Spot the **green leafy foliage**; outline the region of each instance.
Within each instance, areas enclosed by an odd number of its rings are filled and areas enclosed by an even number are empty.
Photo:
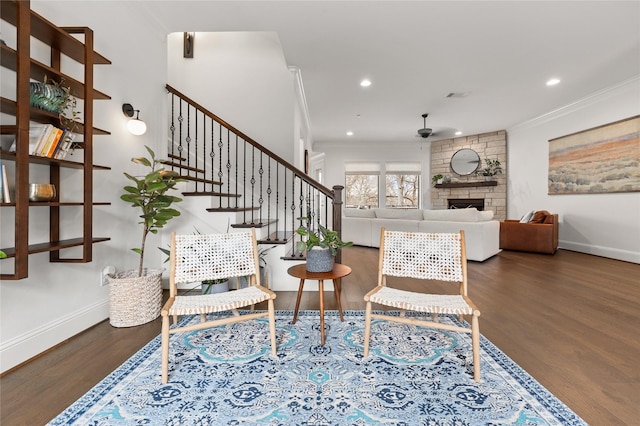
[[[7,256],[5,252],[1,250],[0,251],[0,259],[7,258]]]
[[[310,226],[301,226],[295,232],[302,237],[306,237],[306,241],[302,240],[296,243],[296,248],[299,253],[301,253],[306,250],[310,250],[314,247],[330,248],[332,255],[336,255],[339,249],[353,245],[353,242],[343,242],[340,237],[337,231],[331,230],[319,224],[317,230],[312,229]],[[308,217],[297,218],[308,223],[310,222]]]
[[[170,206],[183,200],[181,198],[166,194],[179,183],[183,181],[176,172],[166,170],[160,166],[161,160],[156,159],[154,151],[145,146],[151,158],[141,157],[132,158],[131,161],[151,169],[146,175],[139,177],[124,173],[127,178],[135,184],[124,186],[125,193],[120,198],[124,201],[130,203],[132,207],[140,209],[140,223],[143,227],[141,247],[131,249],[140,256],[138,276],[142,275],[146,239],[149,233],[157,234],[158,230],[166,225],[168,221],[180,215],[179,211]]]
[[[496,160],[488,159],[485,159],[486,167],[478,169],[477,174],[484,176],[493,176],[497,174],[501,174],[503,171],[500,160],[494,159]]]

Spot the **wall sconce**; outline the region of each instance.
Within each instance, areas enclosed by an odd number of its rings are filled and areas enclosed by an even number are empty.
[[[125,116],[131,118],[127,124],[127,128],[130,133],[134,135],[141,135],[145,133],[147,129],[146,125],[143,121],[139,119],[139,110],[135,110],[130,103],[126,103],[122,105],[122,110]],[[135,112],[136,116],[135,118],[132,118]]]
[[[194,41],[195,33],[193,32],[184,32],[183,35],[183,57],[186,58],[193,58],[194,56]]]

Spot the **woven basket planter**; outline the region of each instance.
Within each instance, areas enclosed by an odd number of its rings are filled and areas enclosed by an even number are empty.
[[[162,304],[162,270],[144,270],[141,277],[137,277],[137,270],[122,271],[107,277],[110,285],[110,303],[109,307],[110,317],[110,324],[115,327],[130,327],[144,324],[154,320],[160,315]]]

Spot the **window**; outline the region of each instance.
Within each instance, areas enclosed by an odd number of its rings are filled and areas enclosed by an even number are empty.
[[[390,208],[410,208],[417,209],[420,205],[420,193],[421,163],[385,163],[385,207]]]
[[[345,208],[377,208],[378,204],[380,165],[377,163],[345,163]]]

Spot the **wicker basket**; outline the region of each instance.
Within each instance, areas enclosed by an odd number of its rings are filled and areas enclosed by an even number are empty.
[[[154,320],[160,315],[162,304],[162,270],[149,270],[145,269],[142,276],[138,277],[137,270],[122,271],[112,275],[107,276],[110,286],[110,324],[115,327],[130,327],[144,324]]]

